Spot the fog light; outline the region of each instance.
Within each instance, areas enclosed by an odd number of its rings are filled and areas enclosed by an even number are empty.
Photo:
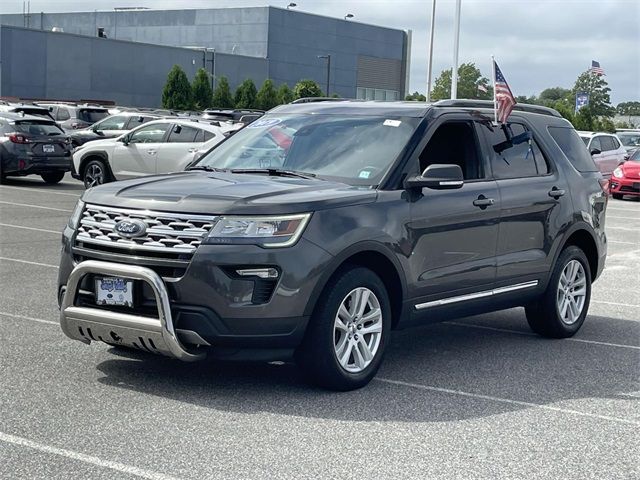
[[[257,268],[253,269],[240,269],[236,270],[237,274],[243,277],[256,277],[264,279],[273,279],[277,278],[279,274],[277,269],[273,268]]]

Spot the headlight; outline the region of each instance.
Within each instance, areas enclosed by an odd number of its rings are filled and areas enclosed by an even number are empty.
[[[311,213],[294,215],[266,217],[251,217],[231,216],[221,217],[212,229],[208,238],[208,243],[223,244],[253,244],[265,247],[287,247],[295,244],[301,235],[311,215]]]
[[[78,226],[84,207],[84,203],[82,200],[78,200],[72,213],[69,219],[68,223],[68,227],[75,230]]]
[[[624,176],[624,174],[621,168],[619,167],[613,171],[613,176],[617,178],[623,178]]]

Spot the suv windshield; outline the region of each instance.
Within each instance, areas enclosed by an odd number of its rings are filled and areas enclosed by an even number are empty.
[[[65,134],[55,123],[50,122],[30,121],[24,120],[26,121],[15,122],[14,127],[16,132],[38,136],[48,136],[60,135]]]
[[[78,113],[78,118],[83,121],[90,123],[94,123],[107,117],[109,114],[107,110],[97,109],[80,109]]]
[[[197,165],[221,169],[280,169],[311,174],[340,181],[352,185],[375,186],[394,162],[412,135],[420,119],[407,117],[388,117],[294,114],[279,114],[274,113],[257,120],[211,151],[199,161]]]
[[[640,146],[640,133],[631,132],[626,133],[616,133],[621,142],[625,146]]]

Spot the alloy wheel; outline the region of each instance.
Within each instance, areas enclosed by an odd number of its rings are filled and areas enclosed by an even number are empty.
[[[558,313],[561,319],[565,324],[572,325],[578,321],[583,311],[585,305],[587,292],[585,269],[579,261],[574,259],[568,262],[565,266],[561,274],[558,282],[557,297],[557,307]]]
[[[104,169],[99,165],[93,162],[88,168],[85,174],[85,186],[88,188],[98,185],[104,184]]]
[[[342,301],[335,317],[334,328],[334,349],[337,360],[343,369],[350,373],[359,373],[366,369],[375,357],[380,346],[383,326],[383,317],[379,301],[374,292],[364,287],[360,287],[351,291]]]

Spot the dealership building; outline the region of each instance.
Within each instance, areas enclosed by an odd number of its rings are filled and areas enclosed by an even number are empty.
[[[345,97],[389,101],[403,98],[408,89],[411,32],[273,7],[237,8],[173,10],[119,9],[108,11],[55,13],[0,14],[0,96],[34,99],[97,100],[144,107],[160,106],[161,92],[168,72],[174,64],[181,65],[191,80],[198,68],[205,67],[214,81],[225,75],[233,88],[249,77],[259,86],[269,77],[278,86],[284,82],[292,88],[300,79],[313,79],[325,90],[329,73],[329,93]]]

